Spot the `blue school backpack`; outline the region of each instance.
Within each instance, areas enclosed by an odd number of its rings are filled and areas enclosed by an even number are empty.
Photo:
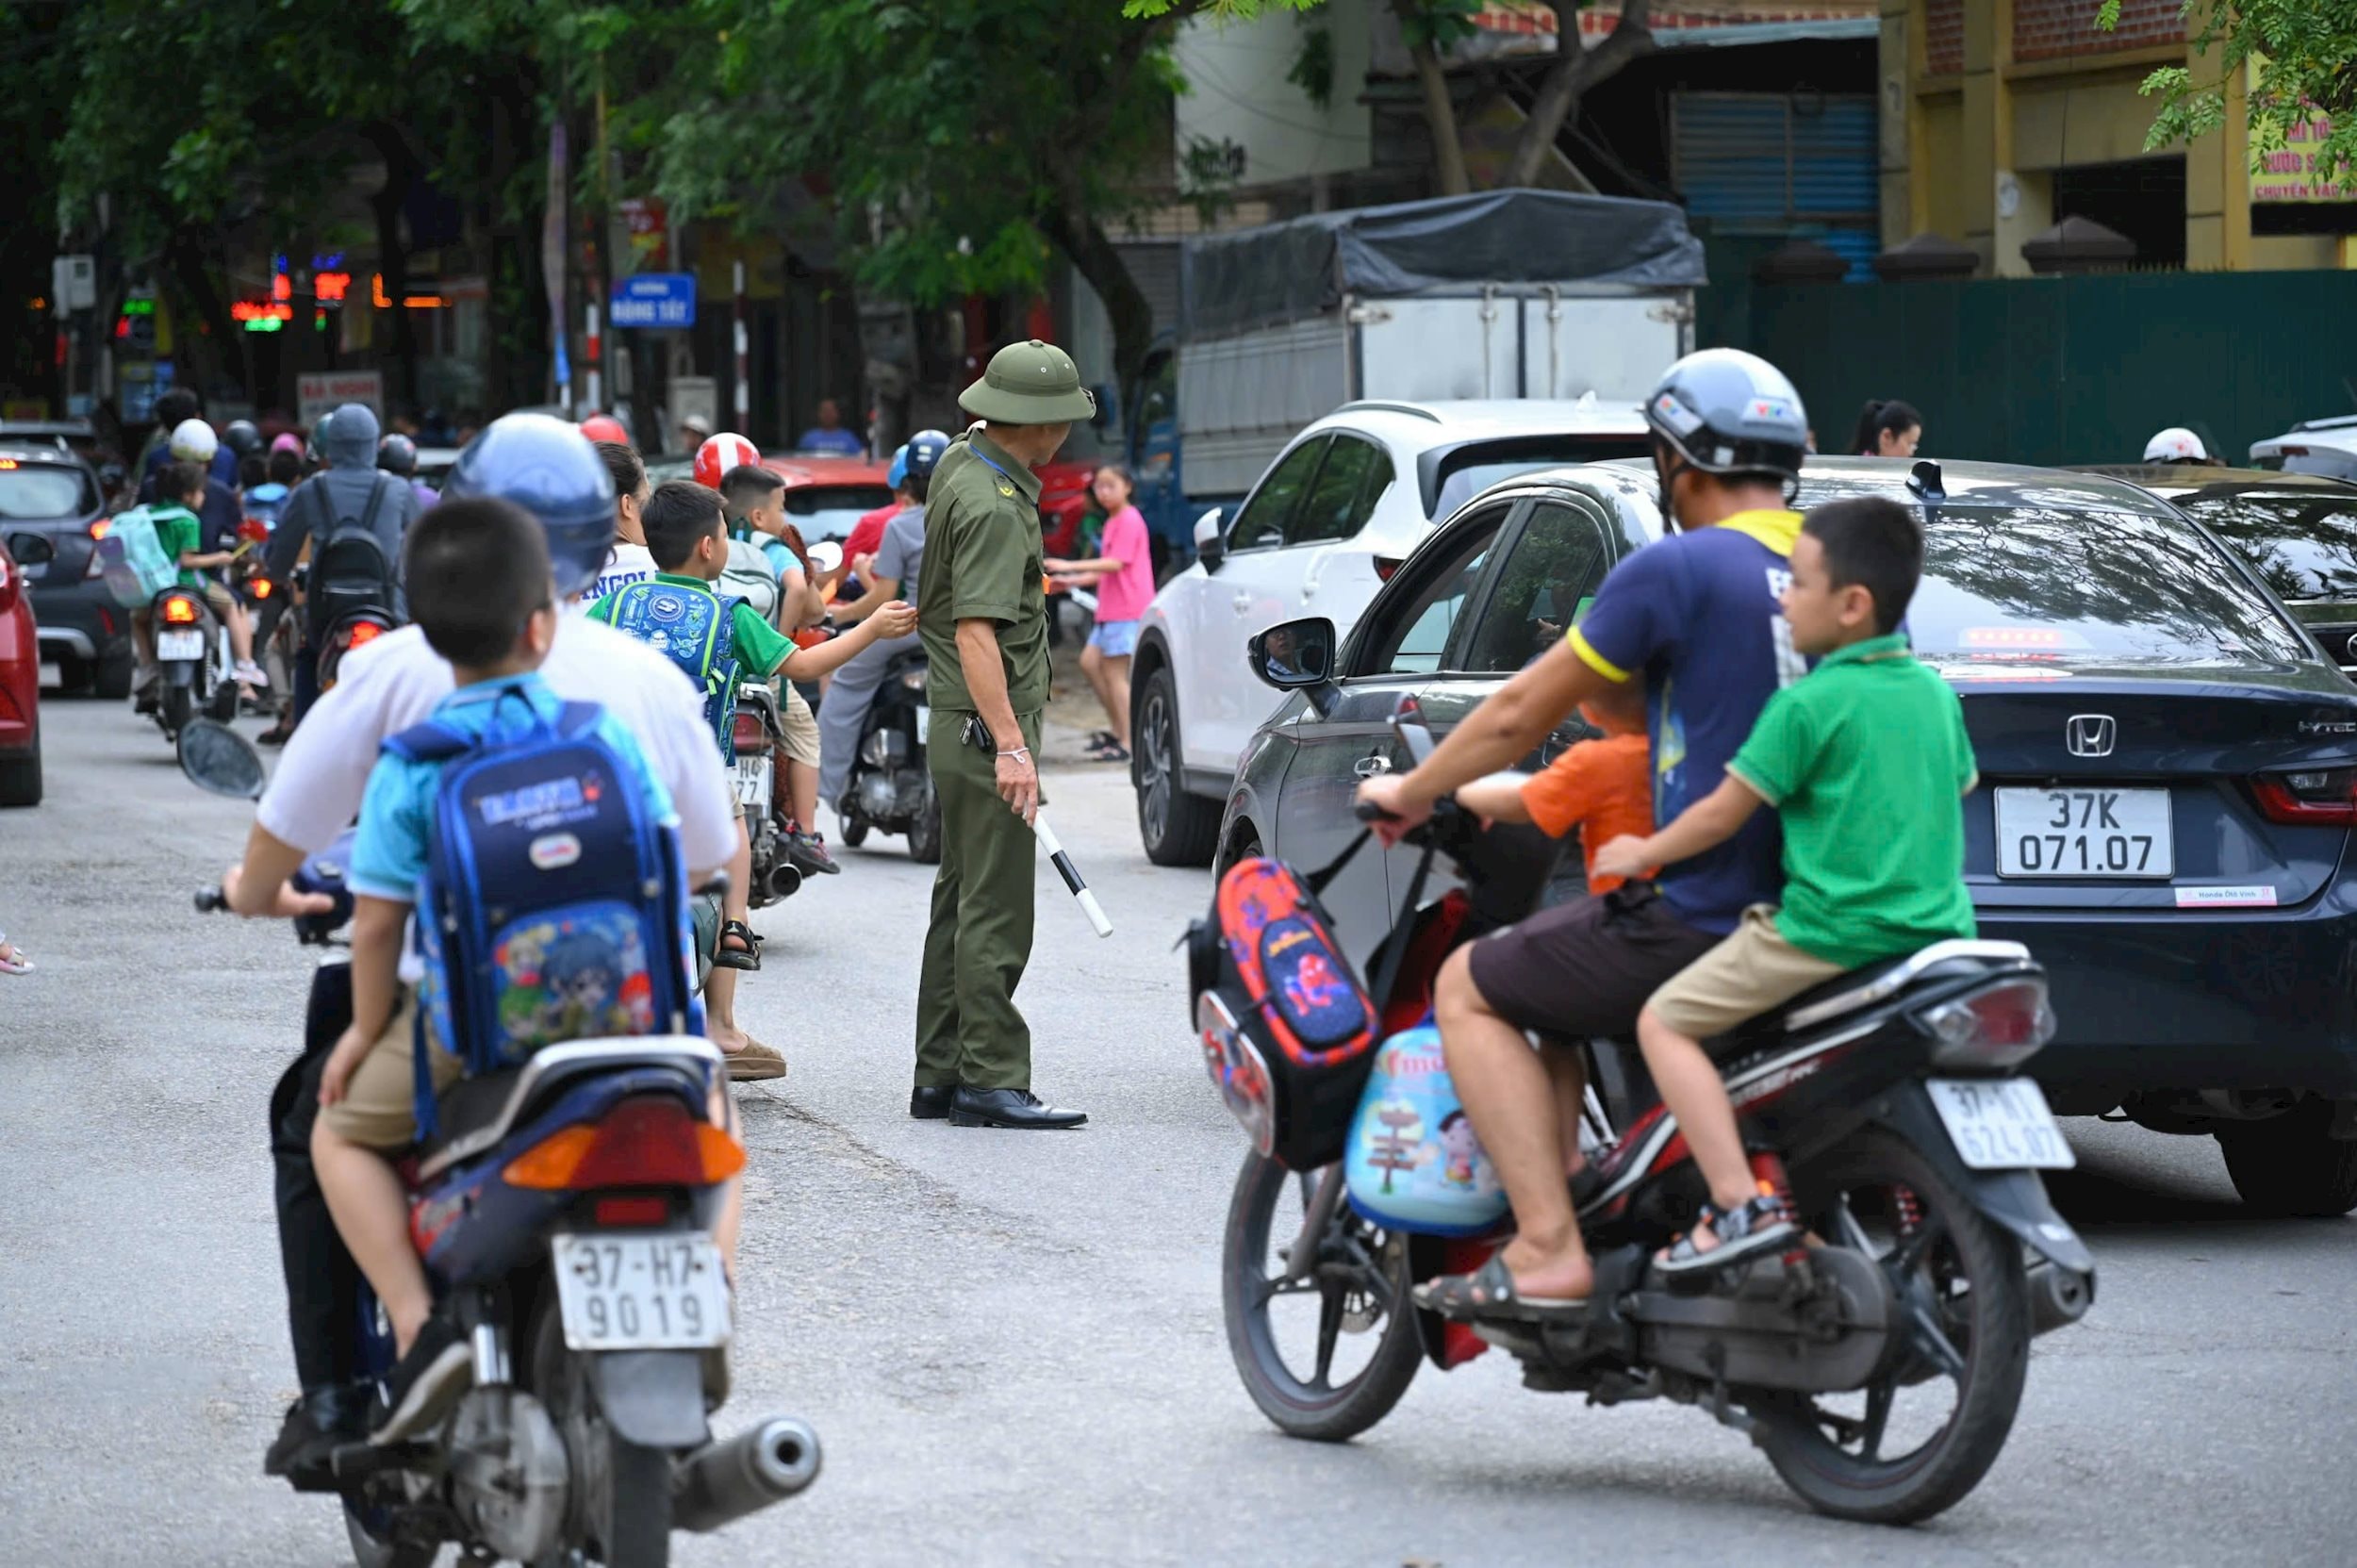
[[[701,1010],[693,1000],[684,880],[676,831],[648,818],[631,763],[599,734],[600,705],[567,701],[552,718],[543,718],[516,690],[494,699],[499,709],[520,709],[519,720],[498,711],[479,736],[431,719],[386,739],[383,751],[407,760],[443,763],[414,927],[424,971],[418,1015],[473,1076],[517,1065],[543,1046],[585,1037],[701,1032]],[[434,1132],[434,1098],[422,1040],[417,1052],[417,1120],[421,1137]]]
[[[1377,1051],[1351,1127],[1344,1158],[1345,1192],[1353,1211],[1389,1230],[1454,1237],[1486,1234],[1507,1218],[1508,1205],[1502,1183],[1465,1114],[1447,1072],[1437,1028],[1428,1020],[1390,1036]]]
[[[733,613],[738,599],[650,580],[627,585],[612,595],[611,625],[664,653],[704,691],[704,714],[725,759],[733,755],[733,729],[738,662],[733,644]]]

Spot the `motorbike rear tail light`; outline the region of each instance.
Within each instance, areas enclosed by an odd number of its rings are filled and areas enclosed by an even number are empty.
[[[733,716],[733,748],[738,756],[766,751],[768,746],[766,732],[761,716],[756,712],[739,710]]]
[[[386,628],[372,621],[359,621],[351,625],[343,635],[342,640],[347,649],[357,649],[374,640],[385,633]]]
[[[598,1226],[605,1228],[635,1228],[660,1225],[668,1217],[670,1206],[667,1198],[657,1196],[639,1197],[610,1197],[598,1198],[593,1205],[593,1219]]]
[[[260,577],[253,580],[252,590],[255,599],[268,599],[274,591],[272,582],[268,577]]]
[[[2342,767],[2300,770],[2259,775],[2250,780],[2250,791],[2263,816],[2271,822],[2287,825],[2326,826],[2357,826],[2357,768]]]
[[[193,599],[176,597],[166,601],[162,608],[161,619],[165,623],[174,625],[195,625],[200,618],[197,603]]]
[[[1916,1017],[1933,1037],[1931,1059],[1935,1065],[1946,1069],[1997,1071],[2012,1069],[2032,1056],[2052,1038],[2057,1025],[2050,1004],[2047,982],[2041,975],[2016,975],[1926,1009]]]
[[[623,1101],[599,1122],[565,1128],[511,1161],[502,1173],[509,1185],[538,1190],[586,1190],[609,1187],[710,1186],[737,1174],[746,1160],[741,1143],[725,1130],[696,1118],[678,1099],[666,1096],[640,1096]]]

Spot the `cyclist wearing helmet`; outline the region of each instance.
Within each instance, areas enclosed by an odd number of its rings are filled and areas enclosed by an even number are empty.
[[[188,460],[185,454],[177,456],[170,451],[171,439],[191,420],[202,421],[202,401],[194,391],[175,387],[158,397],[155,406],[157,424],[136,466],[140,481],[137,501],[143,505],[156,502],[156,477],[158,470],[168,461]],[[209,476],[229,490],[237,485],[238,452],[218,443],[204,460]]]
[[[423,719],[453,688],[452,669],[410,625],[355,651],[293,737],[259,803],[243,860],[222,880],[233,910],[254,917],[321,912],[326,900],[291,893],[285,882],[305,857],[332,844],[357,810],[383,739]],[[347,1326],[356,1276],[321,1199],[308,1156],[318,1070],[340,1026],[314,1032],[319,1048],[292,1063],[273,1097],[272,1122],[282,1252],[289,1296],[289,1324],[303,1395],[291,1409],[266,1462],[267,1473],[321,1484],[327,1453],[365,1432],[371,1390],[354,1362]],[[733,793],[701,713],[701,694],[667,657],[635,639],[581,617],[564,616],[541,674],[561,697],[601,702],[628,728],[680,814],[681,852],[693,868],[724,866],[736,847]],[[615,522],[614,495],[605,466],[571,423],[545,415],[513,414],[492,423],[462,454],[444,489],[449,499],[498,497],[532,514],[546,532],[560,597],[585,590],[607,558]],[[733,1197],[715,1235],[733,1248],[736,1214]],[[724,1051],[743,1043],[713,1029]]]
[[[378,444],[377,465],[380,470],[404,481],[417,500],[420,512],[434,505],[438,499],[438,493],[417,478],[419,456],[417,442],[409,436],[397,431],[385,435]]]
[[[1780,371],[1751,355],[1718,348],[1673,364],[1645,406],[1668,536],[1625,558],[1602,586],[1585,619],[1466,718],[1419,767],[1361,784],[1359,796],[1393,815],[1377,828],[1388,841],[1425,818],[1439,797],[1526,756],[1585,699],[1641,679],[1647,690],[1656,820],[1665,823],[1714,789],[1772,693],[1805,671],[1778,604],[1802,519],[1787,505],[1796,489],[1809,426],[1800,398]],[[1734,929],[1746,906],[1777,900],[1782,887],[1777,830],[1762,814],[1721,848],[1606,894],[1542,911],[1492,938],[1459,949],[1442,969],[1435,1004],[1450,1071],[1475,1130],[1495,1164],[1516,1213],[1518,1236],[1476,1275],[1440,1279],[1423,1293],[1432,1308],[1459,1319],[1544,1313],[1586,1299],[1593,1281],[1564,1178],[1578,1164],[1576,1111],[1583,1086],[1576,1054],[1553,1044],[1533,1054],[1525,1029],[1569,1038],[1628,1036],[1649,995]]]
[[[895,461],[900,475],[896,486],[910,503],[888,521],[875,553],[861,574],[867,586],[860,598],[834,609],[837,624],[859,621],[915,586],[921,565],[925,537],[925,505],[933,470],[949,443],[946,433],[927,429],[912,436]],[[820,798],[836,806],[838,817],[865,720],[890,662],[920,643],[917,633],[877,642],[837,669],[818,717],[821,740]]]

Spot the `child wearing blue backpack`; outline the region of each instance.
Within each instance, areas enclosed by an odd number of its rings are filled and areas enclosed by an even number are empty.
[[[321,1185],[339,1231],[391,1321],[400,1360],[386,1382],[371,1441],[394,1442],[436,1422],[466,1385],[471,1355],[456,1327],[434,1312],[430,1286],[408,1235],[406,1200],[392,1161],[431,1119],[436,1094],[461,1077],[514,1065],[543,1045],[584,1036],[699,1032],[684,915],[688,871],[680,866],[673,804],[627,730],[597,704],[564,702],[537,674],[557,628],[552,574],[541,527],[503,500],[445,502],[410,527],[404,553],[409,604],[428,644],[452,665],[456,685],[425,723],[388,738],[368,783],[347,874],[355,898],[351,957],[353,1020],[323,1065],[312,1151]],[[404,933],[421,904],[416,947],[404,953]]]

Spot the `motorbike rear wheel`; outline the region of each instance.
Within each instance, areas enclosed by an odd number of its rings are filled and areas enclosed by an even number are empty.
[[[910,823],[908,830],[909,853],[912,861],[920,865],[938,865],[942,854],[942,824],[939,801],[929,777],[922,806]]]
[[[347,1499],[343,1508],[349,1543],[356,1568],[431,1568],[441,1550],[437,1544],[404,1543],[378,1535],[371,1521],[377,1510],[364,1510]]]
[[[160,695],[160,718],[167,736],[176,737],[191,719],[194,712],[192,686],[166,684]]]
[[[590,1555],[609,1568],[668,1568],[673,1508],[673,1461],[669,1451],[630,1444],[614,1431],[601,1413],[584,1360],[567,1346],[553,1291],[540,1310],[534,1342],[533,1386],[567,1443],[573,1484],[577,1490],[569,1517],[597,1543]],[[543,1568],[577,1560],[562,1551]]]
[[[1898,1297],[1893,1341],[1871,1384],[1849,1396],[1755,1393],[1744,1401],[1762,1423],[1761,1444],[1781,1477],[1818,1512],[1864,1523],[1911,1524],[1935,1516],[1967,1496],[1995,1461],[2010,1432],[2024,1384],[2031,1323],[2021,1242],[1981,1214],[1970,1199],[1904,1138],[1871,1127],[1791,1176],[1804,1215],[1814,1234],[1877,1257]],[[1936,1407],[1952,1385],[1953,1401],[1944,1417],[1926,1420],[1924,1399]],[[1827,1408],[1828,1400],[1863,1398],[1862,1413]],[[1887,1456],[1895,1413],[1904,1452]]]
[[[1285,1256],[1327,1171],[1297,1176],[1275,1162],[1248,1153],[1234,1190],[1224,1239],[1223,1304],[1228,1345],[1247,1392],[1267,1419],[1289,1436],[1319,1442],[1344,1442],[1380,1422],[1403,1396],[1422,1362],[1422,1345],[1409,1294],[1411,1284],[1407,1236],[1383,1232],[1340,1202],[1320,1239],[1317,1267],[1309,1281],[1286,1281]],[[1290,1296],[1317,1302],[1313,1360],[1307,1378],[1297,1375],[1283,1354],[1270,1308]],[[1337,1382],[1334,1357],[1343,1335],[1374,1335],[1363,1365]]]

